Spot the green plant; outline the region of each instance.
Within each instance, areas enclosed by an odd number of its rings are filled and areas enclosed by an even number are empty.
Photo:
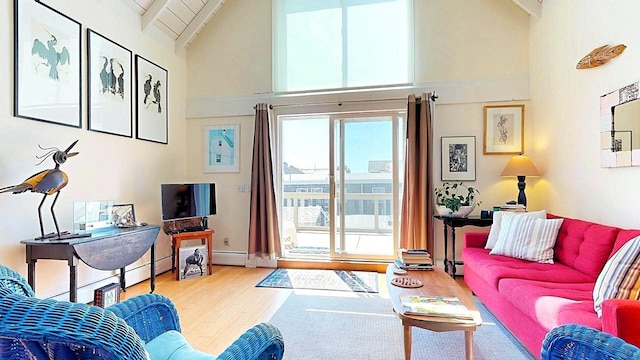
[[[452,210],[452,212],[456,212],[462,206],[467,206],[473,204],[475,201],[475,197],[480,194],[476,188],[465,185],[464,182],[444,182],[441,187],[433,189],[436,197],[436,205],[442,205]],[[480,204],[479,200],[476,204]]]

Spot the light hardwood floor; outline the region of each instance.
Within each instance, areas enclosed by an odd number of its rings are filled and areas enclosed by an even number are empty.
[[[176,304],[181,321],[182,331],[193,347],[214,354],[219,354],[246,330],[257,323],[268,321],[294,290],[254,287],[257,283],[269,274],[274,269],[266,268],[249,268],[234,266],[214,266],[213,275],[195,279],[176,281],[173,273],[167,272],[157,276],[155,293],[167,296]],[[127,288],[121,295],[121,300],[149,292],[149,280]],[[384,271],[378,277],[381,296],[387,296]],[[456,278],[459,284],[466,288],[461,278]]]

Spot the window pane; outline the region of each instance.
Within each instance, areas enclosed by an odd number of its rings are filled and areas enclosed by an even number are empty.
[[[411,82],[411,71],[413,64],[412,0],[325,0],[321,1],[305,0],[274,0],[273,16],[274,38],[274,91],[281,92],[389,85]]]

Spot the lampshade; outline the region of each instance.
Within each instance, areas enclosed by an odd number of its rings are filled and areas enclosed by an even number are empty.
[[[518,155],[512,157],[507,164],[502,172],[501,176],[538,176],[540,175],[537,169],[529,157],[525,155]]]

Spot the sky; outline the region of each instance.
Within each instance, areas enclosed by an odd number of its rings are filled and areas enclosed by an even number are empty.
[[[283,147],[282,145],[283,162],[287,162],[291,166],[303,169],[329,169],[329,116],[322,116],[311,119],[295,120],[288,120],[283,122],[282,131]],[[345,165],[354,173],[367,173],[369,160],[392,161],[392,128],[390,119],[386,121],[347,122],[345,126]]]

